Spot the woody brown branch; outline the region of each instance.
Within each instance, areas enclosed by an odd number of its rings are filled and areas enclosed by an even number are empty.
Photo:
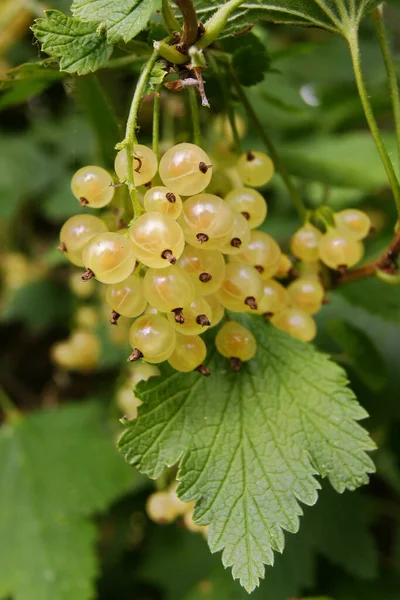
[[[184,24],[183,25],[182,45],[183,49],[186,49],[193,45],[197,40],[199,28],[196,12],[193,5],[192,0],[174,0],[179,9],[182,14]]]
[[[338,276],[333,282],[332,288],[335,288],[347,283],[364,279],[375,275],[378,269],[379,270],[387,271],[394,268],[396,260],[400,254],[400,232],[395,234],[395,235],[386,251],[378,260],[355,269],[350,270]]]

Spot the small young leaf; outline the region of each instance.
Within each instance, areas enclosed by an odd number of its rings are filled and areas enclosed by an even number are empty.
[[[107,29],[107,38],[110,43],[116,43],[121,41],[128,42],[146,27],[150,19],[154,6],[154,0],[74,0],[71,9],[73,14],[81,20],[87,22],[104,23]]]
[[[128,461],[153,478],[159,477],[165,467],[180,462],[180,497],[186,501],[197,500],[195,519],[199,524],[210,524],[209,545],[213,552],[223,550],[223,565],[233,567],[233,577],[238,578],[248,591],[253,590],[264,573],[264,564],[273,564],[273,550],[282,551],[284,544],[283,530],[295,532],[299,528],[300,502],[311,505],[316,502],[319,484],[314,475],[328,476],[335,490],[354,489],[367,482],[369,473],[375,469],[367,451],[375,446],[356,421],[367,416],[347,387],[344,371],[310,346],[297,341],[271,326],[265,325],[257,318],[249,318],[249,325],[257,339],[258,351],[255,359],[243,366],[239,374],[230,371],[227,361],[214,355],[208,363],[213,375],[206,379],[196,373],[184,375],[168,370],[165,377],[142,387],[143,405],[135,422],[128,422],[119,443],[121,451]]]
[[[382,357],[369,337],[360,329],[347,322],[340,320],[331,320],[326,323],[326,328],[329,335],[345,354],[346,364],[349,364],[354,370],[361,382],[374,391],[379,391],[388,383],[388,376],[385,364]]]
[[[32,63],[26,63],[8,71],[5,77],[0,80],[0,110],[26,101],[40,94],[47,88],[57,81],[63,79],[63,74],[57,69],[52,68],[47,61]]]
[[[0,499],[0,552],[2,559],[0,590],[0,597],[12,597],[16,600],[88,600],[94,597],[93,581],[97,573],[95,540],[96,536],[95,525],[86,519],[93,513],[105,510],[110,503],[133,486],[132,478],[115,452],[111,437],[104,426],[104,413],[96,403],[88,403],[68,406],[57,411],[32,413],[14,424],[4,424],[0,431],[0,475],[2,483],[2,493]]]
[[[33,33],[42,44],[42,50],[51,56],[59,59],[61,71],[83,75],[94,71],[101,67],[111,56],[113,46],[108,43],[104,30],[98,23],[84,23],[75,18],[69,17],[56,10],[48,10],[44,18],[37,19],[32,28]]]
[[[153,92],[156,86],[163,82],[164,78],[166,77],[167,73],[163,64],[163,63],[157,61],[151,71],[149,79],[147,85],[145,89],[144,94],[149,94]]]
[[[225,50],[232,53],[232,65],[242,85],[247,86],[251,86],[261,82],[263,80],[265,73],[269,70],[271,62],[266,48],[262,42],[252,32],[238,38],[232,37],[222,42],[222,45]]]

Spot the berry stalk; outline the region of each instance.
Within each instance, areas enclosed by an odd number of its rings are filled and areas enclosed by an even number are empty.
[[[195,89],[191,86],[188,90],[190,106],[191,116],[193,128],[193,139],[195,145],[202,147],[202,137],[200,123],[200,119],[198,101]]]

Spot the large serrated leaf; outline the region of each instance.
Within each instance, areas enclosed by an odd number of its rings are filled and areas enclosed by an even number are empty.
[[[55,411],[33,413],[12,424],[5,424],[0,431],[0,477],[2,484],[0,503],[0,547],[1,561],[0,594],[1,598],[11,596],[15,600],[89,600],[94,597],[93,581],[97,571],[95,548],[96,528],[86,518],[95,511],[102,511],[115,499],[130,488],[132,480],[123,464],[114,450],[111,438],[103,424],[104,413],[97,404],[90,402],[83,405],[72,405]]]
[[[197,500],[195,519],[199,524],[210,524],[209,545],[213,552],[223,550],[223,564],[232,567],[234,578],[239,578],[246,589],[252,590],[264,574],[264,564],[273,564],[273,550],[282,551],[284,546],[283,530],[297,532],[302,511],[299,502],[311,505],[316,502],[319,485],[315,475],[327,476],[336,490],[354,489],[367,482],[369,473],[374,470],[373,463],[365,451],[373,449],[375,445],[356,421],[367,416],[347,387],[344,371],[308,345],[303,344],[256,318],[248,323],[258,340],[258,351],[255,359],[244,366],[239,374],[231,372],[226,361],[214,355],[210,363],[213,374],[210,378],[202,378],[197,374],[178,374],[169,370],[165,378],[150,383],[142,389],[144,402],[136,422],[128,422],[119,443],[121,451],[129,462],[151,477],[157,478],[167,466],[180,461],[179,494],[186,501]]]
[[[44,18],[37,19],[32,28],[33,33],[42,44],[42,50],[51,56],[60,60],[60,70],[81,75],[95,71],[103,65],[109,58],[114,47],[108,43],[105,33],[96,23],[85,23],[55,10],[48,10]]]
[[[243,2],[231,15],[221,37],[223,37],[242,32],[251,27],[259,20],[264,20],[279,23],[314,26],[343,33],[343,24],[348,17],[356,26],[366,12],[371,10],[381,2],[374,0],[317,0],[254,0],[250,2]],[[218,9],[224,6],[225,2],[219,1],[215,2],[208,0],[195,0],[194,3],[199,17],[204,24]]]
[[[122,41],[127,42],[134,38],[137,34],[145,28],[148,23],[152,13],[154,5],[154,0],[74,0],[71,9],[74,15],[82,21],[101,23],[105,23],[107,30],[107,38],[110,43],[116,43]]]

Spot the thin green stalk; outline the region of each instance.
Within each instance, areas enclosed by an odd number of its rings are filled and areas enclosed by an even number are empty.
[[[265,131],[243,89],[233,69],[230,67],[230,74],[237,93],[249,117],[252,121],[259,135],[267,149],[274,163],[276,169],[285,184],[294,206],[301,220],[304,221],[307,214],[307,210],[303,202],[277,152],[273,143]]]
[[[160,119],[161,97],[161,84],[157,85],[154,93],[153,116],[153,120],[152,141],[153,149],[158,161],[159,159],[159,148],[160,126]]]
[[[152,70],[159,56],[158,51],[154,50],[148,61],[142,71],[136,86],[131,105],[126,127],[125,140],[117,147],[126,149],[128,157],[127,166],[127,182],[132,202],[135,217],[142,213],[142,208],[138,199],[136,187],[134,182],[133,167],[131,157],[134,156],[134,148],[137,143],[136,131],[138,126],[138,114],[142,98]]]
[[[242,150],[240,137],[238,133],[236,125],[234,112],[230,98],[228,92],[229,86],[227,86],[226,78],[224,78],[222,73],[217,62],[213,56],[208,56],[208,60],[210,65],[214,71],[218,76],[218,80],[220,84],[221,93],[224,100],[224,104],[226,108],[228,118],[232,132],[235,148],[236,154],[241,154]],[[229,73],[227,68],[225,72]]]
[[[390,183],[399,216],[400,216],[400,186],[392,164],[379,130],[368,95],[361,63],[358,34],[356,29],[350,31],[347,39],[349,46],[352,59],[354,73],[358,91],[367,121],[376,146]]]
[[[15,406],[9,397],[6,393],[3,388],[0,387],[0,407],[2,411],[3,411],[8,422],[15,422],[19,421],[22,417],[21,413]]]
[[[383,17],[383,9],[382,5],[373,10],[372,14],[375,25],[386,70],[388,81],[389,92],[391,99],[394,118],[396,136],[398,152],[398,169],[400,172],[400,96],[398,82],[393,57],[391,53],[388,39]]]
[[[196,92],[193,87],[189,87],[188,90],[190,106],[191,116],[193,128],[193,139],[194,143],[198,146],[202,146],[202,138],[200,124],[199,106]]]

